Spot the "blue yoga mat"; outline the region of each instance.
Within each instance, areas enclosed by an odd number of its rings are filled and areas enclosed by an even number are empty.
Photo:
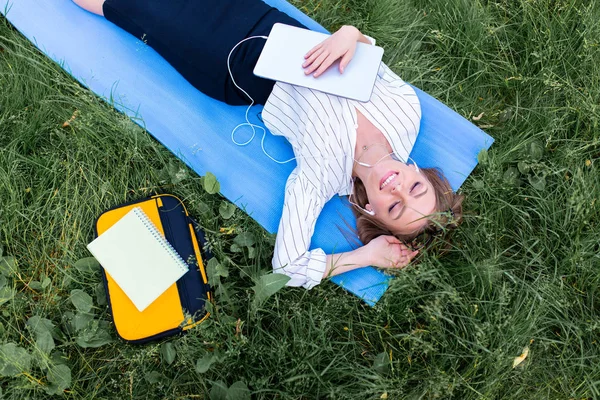
[[[244,120],[245,107],[233,107],[207,97],[194,88],[152,49],[104,19],[82,10],[69,0],[0,0],[0,10],[13,25],[43,52],[58,63],[76,79],[138,122],[159,141],[201,176],[211,171],[219,179],[222,194],[245,211],[269,232],[276,232],[283,207],[285,181],[296,164],[277,165],[263,155],[258,138],[244,148],[233,144],[230,134],[234,127]],[[456,191],[477,164],[477,153],[492,146],[493,139],[464,118],[421,90],[416,89],[422,108],[422,121],[419,135],[411,156],[421,167],[440,167]],[[353,224],[354,218],[344,199],[334,198],[326,206],[317,222],[311,248],[323,248],[325,252],[339,252],[351,250],[353,244],[344,235],[346,222]],[[388,287],[389,276],[369,266],[334,277],[332,281],[358,296],[371,306],[376,303]],[[269,135],[264,143],[268,153],[279,159],[293,157],[291,147],[284,138]],[[323,32],[327,31],[284,0],[270,0],[266,2],[287,13],[312,29]],[[256,123],[261,107],[251,109],[251,121]],[[238,131],[235,138],[242,143],[244,134]]]

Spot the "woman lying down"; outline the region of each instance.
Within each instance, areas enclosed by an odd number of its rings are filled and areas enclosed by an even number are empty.
[[[261,39],[246,40],[230,55],[231,75],[228,70],[227,60],[231,50],[241,41],[252,36],[267,36],[275,22],[305,28],[298,21],[259,0],[238,0],[234,3],[221,0],[74,0],[78,5],[105,18],[145,42],[160,54],[200,91],[218,100],[234,105],[255,103],[264,105],[262,116],[265,124],[272,133],[286,137],[293,147],[297,165],[286,182],[283,214],[279,224],[273,260],[274,272],[287,274],[291,278],[287,285],[311,288],[327,277],[370,265],[382,268],[403,268],[436,236],[457,226],[462,218],[462,196],[455,194],[439,170],[420,168],[414,163],[407,162],[419,131],[421,108],[414,90],[382,63],[369,102],[360,102],[285,83],[255,77],[252,72],[265,41]],[[363,246],[348,252],[327,255],[322,249],[308,250],[317,219],[326,202],[336,195],[348,195],[357,219],[357,230]],[[302,67],[316,78],[339,59],[340,74],[351,60],[358,42],[373,43],[355,27],[344,26],[307,53]]]

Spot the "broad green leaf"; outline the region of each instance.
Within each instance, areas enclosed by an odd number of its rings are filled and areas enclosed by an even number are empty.
[[[0,346],[0,377],[5,376],[15,376],[24,371],[29,371],[31,366],[31,356],[26,349],[18,346],[14,343],[8,343]]]
[[[474,188],[478,190],[481,190],[485,188],[485,184],[483,180],[479,179],[472,179],[472,183]]]
[[[81,259],[76,262],[75,261],[74,267],[79,271],[83,273],[91,273],[97,271],[99,271],[101,267],[100,266],[99,262],[93,257],[87,257]]]
[[[252,288],[255,292],[255,300],[260,303],[261,303],[268,298],[285,286],[290,279],[288,275],[271,273],[266,275],[261,276],[256,282],[256,285]]]
[[[203,180],[203,185],[206,192],[210,194],[215,194],[219,192],[220,190],[220,185],[215,176],[215,175],[210,172],[207,172]]]
[[[212,302],[208,300],[204,300],[204,306],[206,311],[210,314],[214,314],[214,307]]]
[[[375,358],[373,365],[373,369],[377,372],[381,374],[384,374],[388,372],[390,367],[390,360],[389,355],[385,352],[383,352],[378,354]]]
[[[222,201],[219,207],[219,212],[222,218],[227,220],[231,218],[234,214],[237,207],[233,204],[225,201]]]
[[[211,212],[211,208],[205,203],[200,201],[198,201],[197,206],[198,211],[202,214],[206,214]]]
[[[1,305],[13,299],[16,294],[16,291],[11,287],[10,287],[5,286],[0,288],[0,305]]]
[[[16,258],[14,257],[9,257],[8,256],[0,258],[0,274],[7,276],[10,276],[14,274],[14,273],[17,269],[17,265]]]
[[[68,323],[64,325],[65,330],[67,334],[72,335],[76,333],[73,320],[75,316],[75,314],[71,311],[64,311],[62,317],[64,320],[68,321]]]
[[[52,321],[42,317],[38,316],[34,316],[28,319],[26,324],[27,328],[32,334],[35,338],[36,343],[36,347],[43,353],[48,354],[55,348],[55,343],[52,334],[52,332],[55,327]]]
[[[227,400],[251,400],[251,393],[246,384],[242,381],[237,381],[231,385],[227,391]]]
[[[161,346],[161,355],[163,360],[169,365],[171,365],[175,359],[176,355],[176,350],[172,343],[168,342],[167,343],[163,343]]]
[[[226,384],[222,381],[215,381],[217,382],[213,382],[213,385],[209,394],[210,400],[227,400],[228,389]]]
[[[509,167],[505,172],[503,176],[504,181],[509,184],[515,186],[518,184],[519,178],[519,171],[514,167]]]
[[[230,251],[234,253],[239,253],[243,252],[243,248],[240,246],[234,243],[230,246]]]
[[[201,358],[197,360],[195,368],[197,372],[202,374],[203,373],[207,372],[210,368],[211,365],[216,361],[214,355],[211,353],[207,353]]]
[[[6,286],[7,282],[8,282],[6,277],[4,275],[0,275],[0,288],[2,288]]]
[[[51,333],[49,332],[38,333],[36,340],[36,346],[42,353],[49,354],[55,347],[55,343]]]
[[[87,313],[81,312],[76,314],[73,318],[72,322],[76,332],[78,332],[82,330],[87,327],[94,318],[94,314],[92,313]]]
[[[86,293],[82,290],[78,289],[75,289],[71,291],[70,299],[72,303],[78,311],[86,313],[92,309],[93,305],[93,301],[91,296]]]
[[[529,155],[533,161],[539,161],[542,159],[544,152],[544,148],[538,141],[534,141],[529,144],[528,149]]]
[[[84,348],[96,348],[112,342],[112,339],[108,331],[108,324],[103,321],[94,320],[89,323],[87,327],[80,332],[75,342],[80,346]]]
[[[55,328],[55,324],[51,320],[38,316],[31,316],[26,323],[27,328],[33,333],[36,334],[42,332],[51,332]]]
[[[107,304],[106,291],[103,283],[101,282],[97,284],[95,288],[95,292],[96,302],[98,306],[102,306]]]
[[[517,165],[517,167],[520,173],[524,175],[528,173],[529,172],[531,168],[530,165],[525,162],[521,161],[519,161]]]
[[[52,383],[49,383],[43,387],[44,392],[49,395],[59,395],[63,392],[56,384]]]
[[[48,277],[46,277],[42,280],[41,285],[42,289],[44,289],[48,287],[52,282],[52,280]]]
[[[209,284],[215,286],[219,279],[219,274],[217,270],[220,266],[220,264],[216,257],[214,257],[210,259],[206,265],[207,275],[209,282]]]
[[[42,286],[41,282],[37,281],[33,280],[35,281],[28,282],[30,283],[28,285],[30,289],[35,290],[42,290]]]
[[[249,247],[255,244],[255,240],[254,235],[250,232],[242,232],[234,238],[234,243],[241,247]]]
[[[110,343],[113,341],[108,332],[102,331],[91,337],[77,337],[76,342],[81,348],[97,348]]]
[[[532,175],[528,176],[528,180],[532,187],[537,190],[539,191],[543,191],[545,189],[546,185],[546,181],[544,176],[530,176]]]
[[[220,263],[216,265],[215,272],[218,276],[224,277],[228,277],[229,275],[228,268],[224,265]]]
[[[71,371],[69,367],[63,364],[51,366],[47,373],[47,377],[48,381],[56,385],[60,393],[71,386]]]

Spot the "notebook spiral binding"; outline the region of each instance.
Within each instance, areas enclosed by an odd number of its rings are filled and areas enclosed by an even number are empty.
[[[171,257],[176,261],[181,268],[182,271],[188,271],[189,269],[188,265],[183,259],[172,245],[165,238],[156,227],[152,221],[150,220],[141,207],[135,207],[133,210],[134,214],[138,217],[153,236],[155,237],[162,247],[166,249]]]

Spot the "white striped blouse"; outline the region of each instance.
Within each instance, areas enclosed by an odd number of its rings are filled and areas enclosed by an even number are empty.
[[[291,277],[288,286],[302,286],[309,289],[320,283],[326,268],[326,253],[321,249],[308,250],[318,216],[327,201],[337,194],[350,195],[357,126],[357,109],[384,134],[399,159],[406,160],[414,144],[419,128],[421,113],[419,101],[412,87],[403,81],[382,62],[372,95],[369,102],[358,102],[302,87],[277,82],[263,109],[262,118],[272,134],[285,136],[293,147],[297,163],[286,184],[283,212],[279,225],[272,264],[275,273],[284,273]]]

